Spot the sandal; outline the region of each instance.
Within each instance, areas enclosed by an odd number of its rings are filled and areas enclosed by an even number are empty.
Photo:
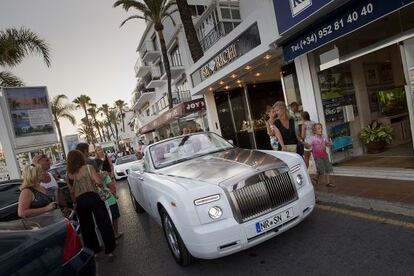
[[[326,186],[328,187],[332,187],[332,188],[337,186],[332,183],[327,183]]]

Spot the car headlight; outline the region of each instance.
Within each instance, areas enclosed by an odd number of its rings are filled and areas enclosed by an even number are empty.
[[[214,219],[218,219],[222,216],[223,212],[221,208],[217,206],[216,206],[209,208],[208,214],[210,217],[210,218]]]
[[[301,174],[297,174],[295,179],[297,184],[301,187],[304,183],[304,179],[302,175]]]

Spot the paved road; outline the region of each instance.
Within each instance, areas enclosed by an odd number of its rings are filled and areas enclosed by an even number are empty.
[[[120,229],[125,233],[116,250],[117,258],[110,263],[102,256],[97,263],[99,276],[154,275],[304,275],[414,275],[414,225],[412,221],[405,225],[401,220],[406,218],[392,217],[387,220],[380,220],[383,214],[365,214],[358,211],[322,206],[318,207],[310,217],[298,226],[285,233],[251,249],[216,260],[200,260],[188,267],[183,268],[177,265],[170,254],[161,228],[145,214],[137,215],[132,208],[126,182],[119,182],[120,208],[121,212]]]

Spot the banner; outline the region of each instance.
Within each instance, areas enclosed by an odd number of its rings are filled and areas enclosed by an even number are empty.
[[[6,103],[6,110],[7,114],[3,114],[9,118],[10,131],[12,135],[15,149],[31,148],[36,147],[49,145],[57,142],[48,95],[46,87],[17,87],[15,88],[3,88],[4,95]]]

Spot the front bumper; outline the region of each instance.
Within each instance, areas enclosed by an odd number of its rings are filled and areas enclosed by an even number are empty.
[[[127,178],[129,173],[129,170],[127,169],[125,170],[115,170],[114,175],[116,180],[121,180],[119,179]]]
[[[315,197],[314,190],[312,185],[307,185],[298,191],[298,200],[264,215],[240,224],[233,218],[226,219],[212,223],[201,225],[196,227],[189,231],[185,232],[189,235],[181,235],[190,253],[195,257],[205,259],[212,259],[224,256],[249,248],[265,241],[297,225],[308,216],[313,210],[315,206]],[[264,232],[256,233],[256,223],[262,221],[292,207],[294,215],[282,224]]]

